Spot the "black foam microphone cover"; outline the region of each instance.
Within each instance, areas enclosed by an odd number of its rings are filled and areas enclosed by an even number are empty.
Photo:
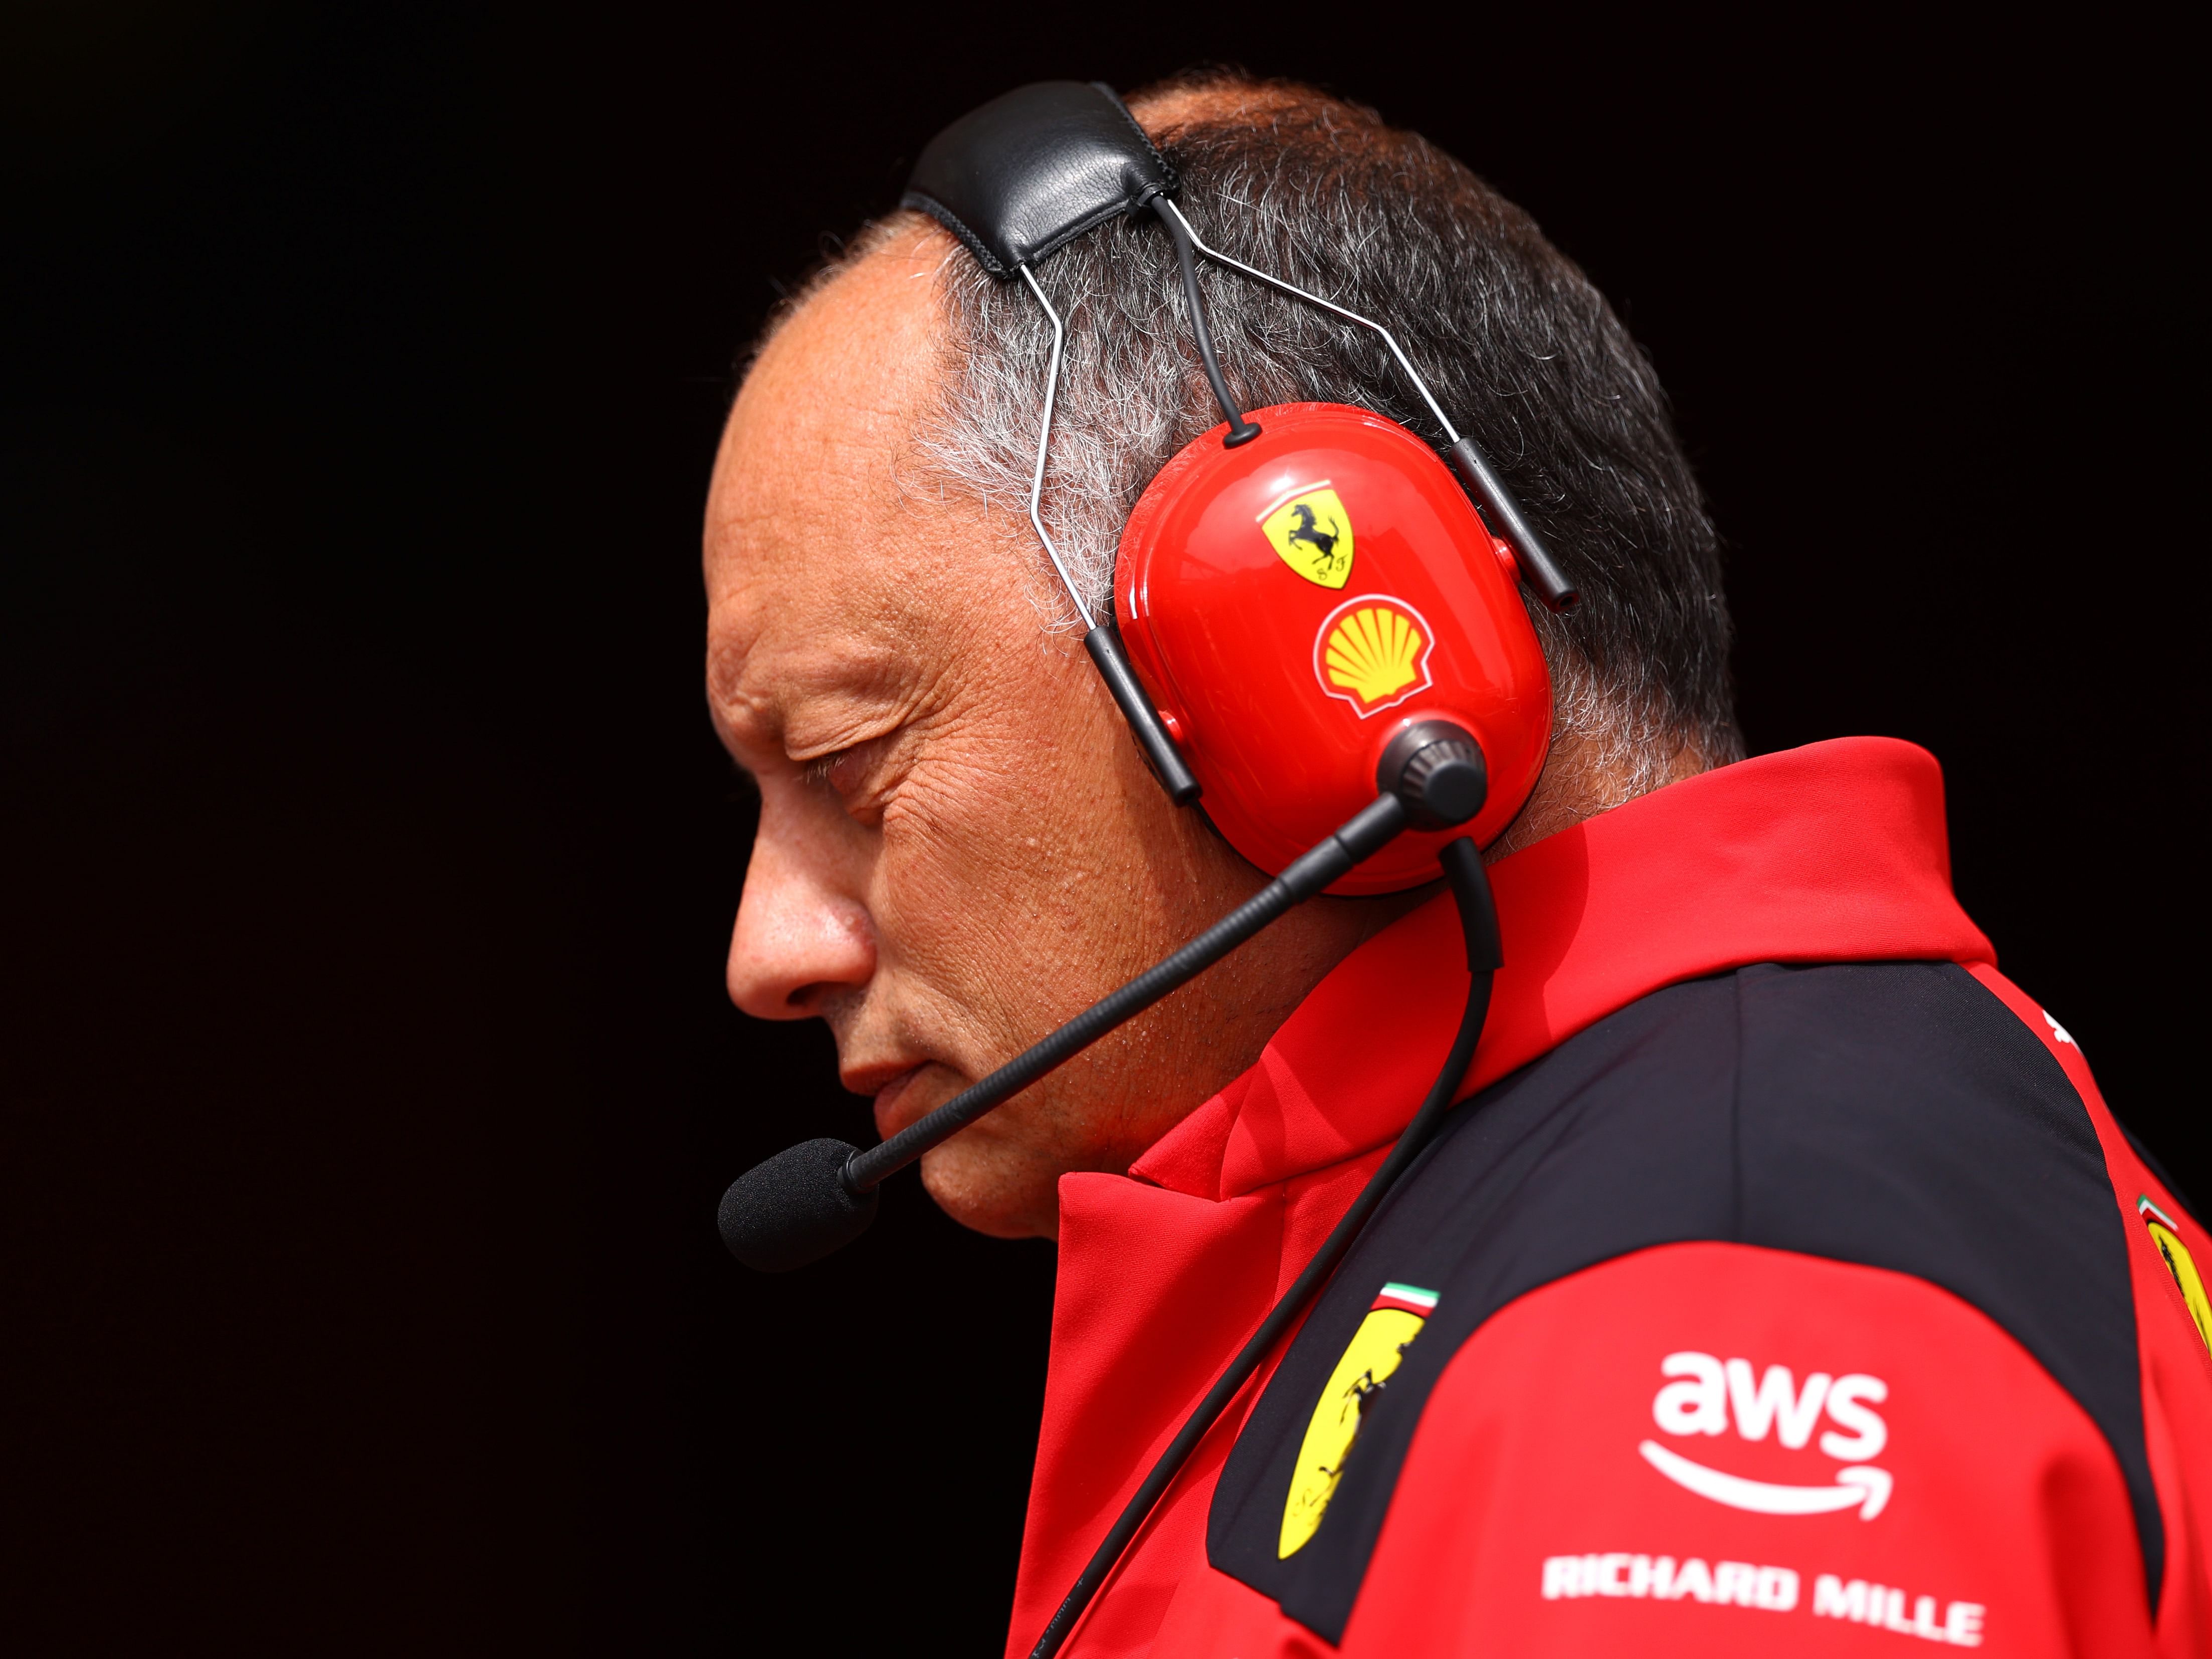
[[[857,1149],[840,1140],[823,1137],[794,1146],[760,1164],[729,1185],[718,1208],[718,1227],[726,1246],[738,1261],[758,1272],[785,1272],[807,1265],[849,1243],[872,1224],[879,1206],[879,1188],[854,1194],[841,1178],[844,1166]]]

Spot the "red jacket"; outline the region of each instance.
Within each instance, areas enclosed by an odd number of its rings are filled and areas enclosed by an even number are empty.
[[[2212,1242],[2128,1143],[2064,1030],[1995,971],[1992,950],[1951,896],[1938,767],[1911,744],[1852,738],[1752,761],[1684,781],[1541,842],[1492,868],[1507,959],[1462,1108],[1391,1197],[1294,1335],[1201,1445],[1065,1650],[1074,1656],[1883,1654],[1907,1638],[2021,1655],[2201,1656],[2212,1650],[2212,1322],[2197,1270],[2212,1273]],[[1024,1655],[1112,1519],[1215,1375],[1309,1257],[1407,1120],[1447,1046],[1467,986],[1455,918],[1440,899],[1366,945],[1315,989],[1249,1073],[1164,1136],[1126,1176],[1065,1176],[1049,1382],[1007,1653]]]

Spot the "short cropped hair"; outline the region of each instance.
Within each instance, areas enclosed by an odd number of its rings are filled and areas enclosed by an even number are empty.
[[[1128,100],[1182,181],[1176,200],[1200,236],[1225,252],[1377,320],[1391,330],[1455,424],[1489,453],[1583,599],[1562,617],[1526,598],[1555,678],[1555,730],[1589,739],[1639,788],[1655,786],[1684,749],[1709,766],[1741,757],[1728,660],[1730,632],[1717,539],[1652,366],[1585,274],[1547,240],[1531,219],[1449,155],[1367,110],[1294,83],[1212,72],[1163,83]],[[1066,352],[1044,496],[1046,520],[1093,614],[1110,616],[1114,552],[1125,520],[1149,481],[1182,447],[1221,419],[1201,373],[1170,239],[1149,216],[1113,221],[1042,261],[1036,275],[1066,323]],[[921,437],[933,467],[992,504],[1025,513],[1050,346],[1050,325],[1024,284],[996,280],[960,252],[942,265],[950,335],[940,405]],[[1374,335],[1212,265],[1201,265],[1201,289],[1226,380],[1243,407],[1327,400],[1368,406],[1440,445],[1443,434]]]

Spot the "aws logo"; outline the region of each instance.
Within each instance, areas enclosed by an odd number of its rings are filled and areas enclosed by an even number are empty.
[[[1743,1441],[1763,1443],[1771,1434],[1781,1447],[1792,1451],[1807,1448],[1823,1419],[1834,1425],[1819,1434],[1818,1450],[1849,1467],[1835,1470],[1826,1485],[1794,1485],[1749,1479],[1708,1466],[1653,1439],[1641,1441],[1638,1450],[1659,1474],[1695,1494],[1739,1510],[1772,1515],[1811,1515],[1856,1508],[1863,1520],[1875,1519],[1887,1504],[1894,1483],[1889,1473],[1869,1464],[1887,1446],[1887,1422],[1873,1407],[1887,1400],[1888,1389],[1883,1380],[1864,1374],[1810,1373],[1800,1384],[1789,1367],[1771,1364],[1759,1373],[1747,1359],[1686,1351],[1666,1355],[1660,1365],[1665,1382],[1653,1397],[1652,1417],[1658,1428],[1670,1437],[1723,1437],[1733,1431]]]

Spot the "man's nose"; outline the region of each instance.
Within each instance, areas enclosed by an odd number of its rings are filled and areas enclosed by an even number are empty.
[[[818,1016],[823,998],[837,989],[864,986],[876,969],[876,948],[872,925],[865,907],[837,886],[827,872],[781,837],[763,833],[755,845],[737,915],[726,973],[730,999],[745,1013],[767,1019],[794,1019]]]

